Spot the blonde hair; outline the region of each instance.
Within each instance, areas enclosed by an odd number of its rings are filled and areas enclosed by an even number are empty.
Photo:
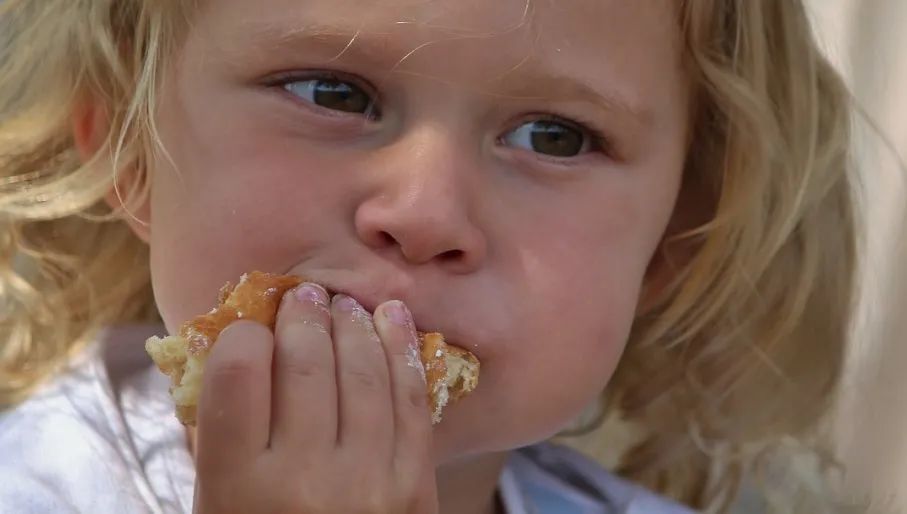
[[[674,268],[672,284],[657,291],[659,302],[637,321],[625,355],[609,388],[609,407],[643,430],[646,437],[623,457],[621,473],[694,506],[725,510],[745,472],[774,441],[811,434],[830,405],[841,369],[851,309],[856,252],[852,187],[848,173],[849,98],[842,82],[818,51],[801,2],[792,0],[686,0],[679,6],[686,64],[696,87],[694,131],[682,195],[693,195],[708,206],[699,224],[676,227],[665,241],[656,262]],[[4,313],[0,326],[4,344],[0,358],[0,407],[15,404],[103,325],[155,317],[146,247],[102,201],[115,183],[115,170],[142,166],[155,149],[154,102],[162,64],[177,49],[189,15],[188,2],[128,0],[42,1],[6,0],[0,7],[0,248],[0,292]],[[96,158],[82,165],[73,147],[71,117],[83,94],[103,99],[112,124],[104,149]],[[128,200],[141,199],[147,188],[143,184],[128,191]]]
[[[162,6],[189,2],[159,2],[156,8],[139,1],[4,0],[0,5],[0,233],[0,365],[0,407],[9,406],[24,398],[41,380],[49,376],[105,325],[156,318],[151,287],[147,248],[121,220],[123,212],[110,210],[103,199],[114,185],[115,170],[131,167],[142,169],[154,146],[153,116],[154,94],[162,58],[176,46],[180,18],[174,6],[167,13]],[[73,112],[88,96],[102,100],[112,126],[100,152],[83,164],[73,142]],[[116,191],[127,206],[144,195],[148,184],[140,183],[126,191]]]

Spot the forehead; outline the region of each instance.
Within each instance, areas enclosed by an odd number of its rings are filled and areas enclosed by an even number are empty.
[[[680,35],[676,4],[662,0],[256,0],[205,0],[193,23],[187,46],[194,46],[199,60],[236,68],[237,74],[248,73],[250,68],[292,67],[297,63],[348,66],[354,71],[366,69],[427,77],[505,97],[549,97],[592,98],[594,103],[646,122],[652,112],[671,110],[669,104],[682,100],[686,90],[681,64]]]
[[[606,26],[631,29],[646,23],[654,23],[664,30],[676,20],[677,8],[673,2],[658,0],[483,0],[259,0],[252,2],[241,0],[204,0],[201,10],[206,17],[237,23],[247,20],[254,22],[270,20],[290,24],[301,21],[309,23],[323,22],[327,24],[357,26],[361,28],[388,28],[395,25],[413,25],[466,35],[499,34],[543,19],[551,30],[565,30],[577,36],[596,34],[605,35],[602,29]]]
[[[390,66],[416,68],[434,67],[452,76],[458,76],[463,61],[448,59],[438,63],[438,57],[468,56],[470,71],[487,68],[491,75],[532,62],[576,64],[615,72],[644,60],[679,67],[679,32],[674,3],[656,0],[292,0],[206,0],[194,27],[207,31],[206,40],[212,45],[239,52],[276,51],[302,37],[318,43],[327,54],[354,51],[358,53],[373,52],[376,58],[388,60]]]

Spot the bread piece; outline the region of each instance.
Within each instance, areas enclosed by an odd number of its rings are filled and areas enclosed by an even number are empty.
[[[284,294],[304,281],[300,276],[276,275],[257,271],[243,275],[235,287],[228,283],[220,291],[216,308],[183,324],[178,335],[161,338],[153,337],[146,341],[145,349],[161,371],[171,378],[170,391],[176,405],[176,415],[183,424],[195,426],[196,420],[196,409],[202,382],[202,377],[208,353],[223,329],[236,320],[247,319],[263,324],[273,330],[278,307]],[[475,356],[468,351],[447,345],[440,333],[420,333],[418,335],[421,345],[420,359],[426,371],[427,393],[430,399],[433,425],[440,422],[443,408],[449,403],[474,390],[477,385],[480,365]]]

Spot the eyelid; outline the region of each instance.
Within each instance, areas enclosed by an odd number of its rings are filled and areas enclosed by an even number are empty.
[[[264,85],[276,87],[285,85],[293,82],[322,79],[331,80],[342,82],[349,82],[361,88],[367,93],[372,96],[377,100],[379,96],[377,88],[368,80],[357,75],[333,70],[314,69],[312,70],[295,70],[279,72],[270,75],[263,80]]]
[[[577,118],[576,116],[568,117],[548,112],[534,112],[523,115],[514,122],[506,133],[512,132],[524,124],[536,121],[547,121],[560,123],[579,131],[583,132],[590,140],[591,146],[590,151],[585,153],[592,153],[596,152],[601,153],[612,159],[618,160],[618,157],[614,150],[614,146],[612,138],[599,129],[593,128],[594,123],[590,121]],[[566,158],[573,159],[577,157]]]
[[[380,114],[381,110],[381,96],[378,91],[371,82],[357,75],[333,70],[314,69],[312,70],[294,70],[274,73],[265,78],[262,82],[265,87],[285,89],[288,84],[295,82],[299,82],[315,80],[331,80],[341,82],[348,82],[362,89],[371,98],[375,114]]]

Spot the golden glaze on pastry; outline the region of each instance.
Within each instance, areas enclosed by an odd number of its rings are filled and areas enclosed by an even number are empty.
[[[244,275],[237,285],[227,284],[219,291],[217,307],[208,313],[191,319],[182,325],[177,336],[153,337],[146,340],[146,350],[162,372],[171,378],[170,392],[176,404],[176,416],[185,425],[195,425],[197,403],[200,392],[205,361],[220,332],[233,322],[244,318],[263,324],[273,330],[279,305],[284,293],[305,281],[302,277],[290,275],[278,275],[255,271]],[[430,398],[433,424],[440,421],[443,407],[475,389],[478,381],[479,362],[471,352],[445,344],[442,334],[418,332],[421,345],[420,359],[426,371],[427,393]]]

